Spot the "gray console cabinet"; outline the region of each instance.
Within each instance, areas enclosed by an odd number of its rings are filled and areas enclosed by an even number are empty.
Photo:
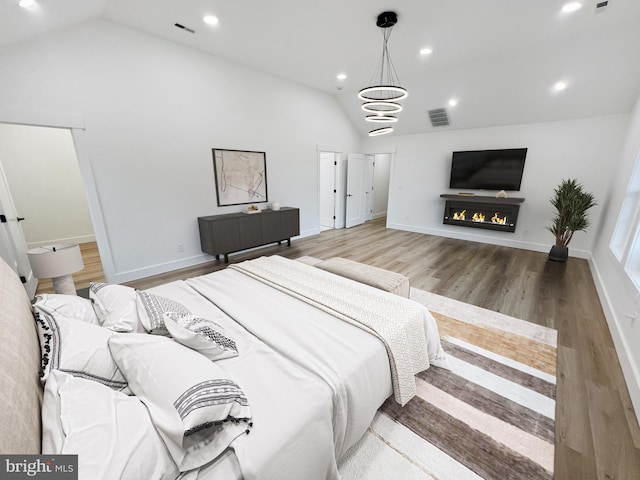
[[[289,247],[291,238],[300,234],[299,219],[299,208],[283,207],[276,211],[268,209],[256,214],[236,213],[198,217],[201,246],[202,251],[215,256],[218,260],[220,255],[224,255],[225,263],[228,263],[228,254],[234,252],[287,240]]]

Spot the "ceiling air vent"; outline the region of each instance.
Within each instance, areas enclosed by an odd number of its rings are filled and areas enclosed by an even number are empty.
[[[598,12],[602,12],[606,10],[610,3],[610,1],[608,0],[604,0],[600,1],[597,1],[596,4],[595,11]]]
[[[428,110],[429,117],[433,127],[446,126],[450,125],[447,111],[443,108],[439,108],[441,109]]]
[[[178,23],[175,23],[174,26],[181,29],[193,34],[195,33],[195,30],[192,29]]]

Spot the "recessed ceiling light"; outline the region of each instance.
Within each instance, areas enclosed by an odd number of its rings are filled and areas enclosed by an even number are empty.
[[[580,2],[568,2],[570,3],[566,3],[562,8],[562,11],[566,13],[574,12],[578,10],[583,6]]]
[[[35,0],[19,0],[18,5],[23,8],[30,8],[35,6],[36,4]]]
[[[427,56],[425,55],[429,55],[434,51],[430,48],[423,48],[419,51],[420,55]]]
[[[566,82],[562,81],[559,81],[555,83],[553,88],[557,91],[561,91],[565,90],[568,86]]]
[[[203,16],[203,20],[206,24],[211,25],[216,25],[220,22],[219,21],[218,17],[212,15],[208,15],[204,17]]]
[[[343,81],[341,80],[345,80],[347,77],[347,75],[343,73],[341,73],[337,75],[337,79]]]
[[[458,100],[456,98],[452,98],[448,101],[448,105],[454,107],[452,106],[456,106],[458,104]]]

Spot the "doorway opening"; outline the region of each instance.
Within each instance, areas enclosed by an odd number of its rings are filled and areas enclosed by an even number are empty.
[[[386,217],[389,190],[391,158],[392,154],[349,154],[347,172],[347,200],[346,227],[356,226],[371,220]]]
[[[58,128],[0,123],[0,166],[6,179],[5,196],[15,211],[16,217],[26,219],[19,225],[24,244],[20,246],[20,235],[15,235],[13,252],[5,252],[4,256],[20,257],[29,249],[45,245],[64,243],[78,243],[81,247],[85,269],[73,275],[77,288],[86,288],[89,281],[104,281],[105,277],[97,246],[94,229],[71,130],[67,128]],[[38,284],[37,293],[52,293],[53,288],[49,279],[42,279]]]

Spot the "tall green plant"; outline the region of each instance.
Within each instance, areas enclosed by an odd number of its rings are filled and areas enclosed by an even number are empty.
[[[556,246],[563,247],[567,247],[575,231],[586,231],[590,223],[587,214],[587,210],[596,204],[594,195],[583,190],[583,186],[574,179],[562,180],[564,181],[554,190],[554,195],[550,200],[551,204],[555,207],[556,213],[551,226],[546,228],[556,237]]]

